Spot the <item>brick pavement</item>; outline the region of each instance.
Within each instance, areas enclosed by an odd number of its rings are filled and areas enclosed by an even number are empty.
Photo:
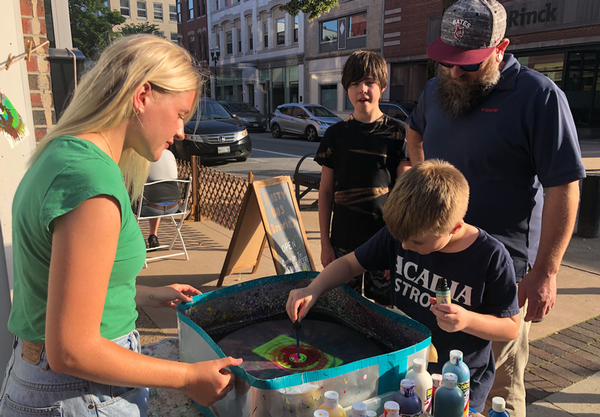
[[[566,388],[600,371],[600,316],[593,318],[560,331],[546,337],[530,342],[530,353],[525,375],[525,379],[528,405]]]

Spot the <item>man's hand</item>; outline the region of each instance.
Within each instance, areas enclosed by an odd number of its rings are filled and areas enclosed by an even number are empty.
[[[557,287],[556,282],[556,274],[549,275],[544,273],[540,273],[534,268],[523,278],[518,287],[518,297],[519,307],[524,307],[526,300],[528,303],[527,311],[524,320],[529,321],[539,320],[548,314],[554,305],[556,300]]]

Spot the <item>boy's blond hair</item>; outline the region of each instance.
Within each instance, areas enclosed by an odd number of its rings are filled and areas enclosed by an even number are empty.
[[[362,81],[371,75],[383,91],[387,86],[388,71],[386,61],[382,56],[370,51],[355,51],[350,56],[344,65],[342,72],[342,85],[346,91],[352,83]]]
[[[461,172],[448,162],[436,159],[431,159],[415,165],[399,177],[383,208],[383,217],[391,235],[399,241],[405,241],[411,238],[424,236],[428,234],[441,235],[449,232],[462,221],[468,208],[469,192],[469,184]]]

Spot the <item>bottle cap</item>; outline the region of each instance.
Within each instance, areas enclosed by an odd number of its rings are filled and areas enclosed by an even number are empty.
[[[450,362],[456,365],[458,364],[460,358],[461,362],[463,358],[463,354],[462,351],[458,350],[451,350],[449,356],[450,354]]]
[[[329,413],[325,410],[319,409],[314,412],[313,417],[329,417]]]
[[[402,379],[400,384],[401,388],[410,389],[414,389],[415,385],[415,383],[413,380],[409,379]]]
[[[424,359],[420,358],[415,358],[413,361],[413,368],[414,372],[419,373],[421,373],[425,371],[426,369],[426,363]]]
[[[433,387],[441,387],[443,378],[441,374],[439,374],[435,373],[431,375],[432,377]]]
[[[336,408],[338,405],[339,394],[335,391],[326,391],[324,397],[325,395],[325,398],[324,403],[326,407],[332,409],[332,408]]]
[[[493,397],[492,402],[492,408],[495,412],[500,413],[504,413],[506,408],[505,409],[506,406],[504,398],[500,397]]]
[[[384,403],[384,409],[387,411],[399,411],[400,407],[398,403],[394,401],[388,401]]]
[[[352,404],[352,417],[363,417],[367,416],[367,407],[365,403],[363,402],[356,402]]]
[[[377,412],[372,410],[367,410],[367,415],[366,413],[367,417],[377,417]]]
[[[452,373],[445,373],[443,376],[443,386],[447,388],[454,389],[457,385],[458,378],[456,374]]]

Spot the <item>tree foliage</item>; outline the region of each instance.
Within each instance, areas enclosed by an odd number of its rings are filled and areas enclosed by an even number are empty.
[[[338,5],[338,0],[291,0],[284,5],[281,5],[279,8],[293,16],[297,15],[300,11],[308,15],[309,21],[319,17],[321,14],[329,12],[334,6]]]
[[[73,43],[74,47],[79,49],[88,58],[95,59],[104,48],[109,45],[111,41],[117,34],[113,31],[113,27],[123,23],[126,19],[117,11],[113,11],[108,7],[104,6],[102,0],[68,0]]]
[[[155,24],[151,24],[147,22],[136,24],[127,24],[123,25],[120,29],[120,33],[124,36],[126,36],[141,33],[151,34],[159,36],[163,36],[161,31],[159,30],[159,26]]]

